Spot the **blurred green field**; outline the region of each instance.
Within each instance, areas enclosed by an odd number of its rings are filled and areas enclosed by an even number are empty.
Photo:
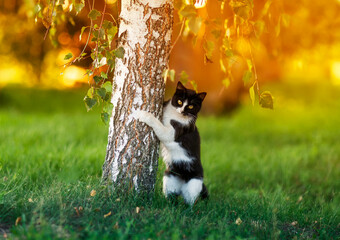
[[[60,91],[10,88],[0,89],[0,236],[14,239],[186,239],[339,239],[340,235],[340,110],[340,90],[326,85],[314,86],[274,85],[269,87],[275,98],[275,111],[249,106],[249,100],[245,98],[243,106],[228,116],[213,117],[203,116],[199,118],[198,125],[202,140],[202,159],[205,171],[205,180],[211,196],[208,202],[200,202],[192,208],[181,203],[176,205],[167,201],[161,194],[161,180],[159,176],[156,193],[150,198],[128,194],[119,196],[100,184],[101,170],[105,155],[107,139],[107,126],[101,123],[98,111],[86,113],[82,100],[86,90]],[[90,196],[91,190],[96,190],[96,196]],[[19,216],[22,220],[15,226]],[[136,213],[136,207],[140,207],[140,212]],[[160,169],[165,168],[161,162]]]

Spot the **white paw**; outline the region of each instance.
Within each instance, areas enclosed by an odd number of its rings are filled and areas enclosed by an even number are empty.
[[[137,110],[135,111],[130,115],[134,118],[142,122],[147,123],[150,119],[153,116],[150,113],[142,110]]]

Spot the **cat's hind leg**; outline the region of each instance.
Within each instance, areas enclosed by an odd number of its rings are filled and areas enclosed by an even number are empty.
[[[193,205],[198,197],[201,193],[203,188],[203,180],[201,179],[195,178],[191,178],[187,183],[183,184],[181,191],[184,199],[187,204]]]
[[[170,174],[166,174],[163,178],[163,192],[166,197],[177,196],[181,194],[181,190],[184,183],[185,183],[182,179],[177,176]]]

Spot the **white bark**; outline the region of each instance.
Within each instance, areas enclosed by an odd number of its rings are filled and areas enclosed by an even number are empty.
[[[110,121],[106,159],[103,168],[103,180],[113,181],[113,186],[126,185],[133,187],[137,190],[143,189],[150,190],[154,188],[158,157],[158,140],[149,127],[129,117],[134,110],[141,109],[154,113],[157,117],[161,116],[164,91],[164,84],[162,76],[163,70],[167,67],[171,41],[173,14],[172,0],[122,0],[121,7],[119,31],[119,45],[125,49],[124,59],[116,59],[115,75],[113,83],[113,95],[111,101],[114,107]]]

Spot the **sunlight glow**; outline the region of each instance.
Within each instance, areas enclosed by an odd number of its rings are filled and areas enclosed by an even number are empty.
[[[115,4],[117,1],[118,0],[105,0],[107,4]]]
[[[86,74],[86,70],[80,67],[75,66],[71,66],[67,68],[66,68],[62,75],[61,76],[63,85],[66,87],[73,87],[78,83],[86,83],[88,82],[88,78]]]
[[[195,5],[194,3],[195,8],[202,8],[206,6],[207,0],[196,0]]]
[[[340,85],[340,61],[336,61],[331,64],[331,72],[332,80],[333,84],[338,85]]]

